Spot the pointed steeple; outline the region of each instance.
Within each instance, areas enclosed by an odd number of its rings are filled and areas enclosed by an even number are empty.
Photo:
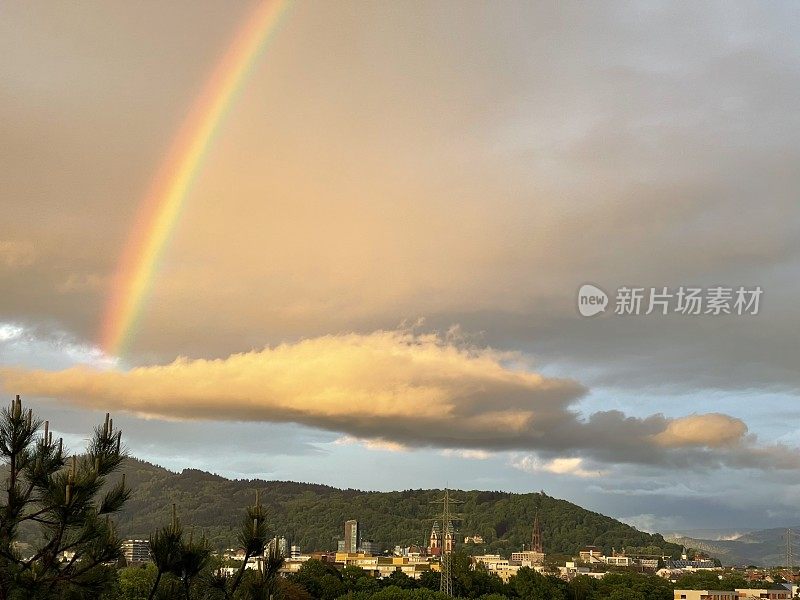
[[[534,519],[531,542],[531,551],[542,553],[543,549],[541,531],[538,512],[537,512]]]

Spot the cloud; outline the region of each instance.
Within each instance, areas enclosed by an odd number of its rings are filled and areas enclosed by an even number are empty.
[[[559,475],[570,475],[578,477],[587,478],[598,477],[607,474],[607,471],[596,469],[592,470],[584,468],[584,459],[577,457],[566,458],[562,457],[548,460],[543,460],[535,456],[529,455],[513,459],[511,465],[520,470],[531,473],[537,473],[546,472]]]
[[[24,327],[10,323],[0,323],[0,343],[7,342],[18,339],[24,334]]]
[[[695,446],[706,446],[715,447],[735,444],[741,441],[747,432],[747,427],[744,422],[739,419],[722,414],[714,413],[713,414],[693,415],[676,419],[670,422],[665,430],[653,437],[658,444],[668,447]]]
[[[792,469],[800,467],[799,453],[784,446],[760,446],[754,436],[745,436],[746,427],[740,420],[720,414],[700,415],[671,419],[657,414],[642,418],[627,416],[618,411],[600,411],[581,419],[575,407],[587,390],[574,380],[550,378],[520,367],[523,357],[461,343],[457,337],[400,330],[379,330],[367,335],[346,334],[313,338],[214,360],[179,359],[167,365],[136,368],[124,371],[78,366],[59,371],[6,368],[0,371],[6,391],[64,399],[88,408],[111,407],[140,416],[169,419],[292,422],[337,432],[384,447],[433,447],[469,450],[534,450],[550,454],[546,463],[524,463],[550,472],[579,474],[585,471],[582,460],[563,455],[581,451],[597,461],[657,464],[696,468],[724,465]]]
[[[44,331],[40,328],[32,328],[22,324],[0,321],[0,363],[7,365],[24,365],[31,367],[61,368],[77,364],[81,364],[103,369],[115,366],[118,362],[117,357],[108,356],[97,346],[77,340],[74,336],[58,331]]]
[[[33,244],[29,241],[23,241],[6,239],[0,241],[0,265],[13,270],[22,268],[32,265],[36,258],[36,252]]]
[[[483,450],[471,449],[456,449],[448,448],[442,450],[441,453],[444,456],[462,458],[472,460],[486,460],[491,457],[491,453]]]
[[[56,285],[56,290],[61,294],[69,294],[82,293],[88,291],[93,292],[102,289],[107,283],[103,278],[96,274],[90,273],[71,273],[62,281]]]
[[[367,439],[361,439],[350,436],[344,436],[336,439],[333,443],[336,445],[342,445],[346,446],[357,445],[361,446],[369,450],[391,452],[406,452],[410,449],[402,444],[395,442],[387,441],[379,438]]]
[[[632,526],[641,531],[652,533],[667,531],[675,527],[676,523],[680,522],[680,518],[673,516],[663,516],[650,513],[634,515],[617,518],[622,522]]]
[[[297,8],[254,71],[215,143],[165,253],[131,345],[134,361],[164,362],[176,356],[221,357],[242,349],[340,331],[368,332],[423,313],[438,325],[456,322],[485,333],[493,347],[528,350],[544,361],[566,361],[586,384],[589,367],[608,383],[633,389],[652,384],[730,388],[800,385],[793,351],[796,346],[800,207],[797,202],[800,121],[793,117],[800,77],[796,13],[781,7],[768,11],[707,5],[686,9],[579,10],[567,5],[516,5],[487,20],[481,7],[459,7],[457,23],[447,2],[423,17],[430,28],[416,27],[416,9],[351,11]],[[164,2],[145,7],[110,6],[105,10],[9,10],[0,24],[0,51],[20,58],[0,65],[0,77],[14,92],[0,98],[2,133],[3,228],[7,256],[18,256],[19,232],[37,250],[35,264],[6,276],[0,318],[37,324],[50,322],[86,341],[95,336],[112,276],[140,202],[186,108],[246,11],[213,5],[186,28],[186,14]],[[765,285],[764,306],[759,319],[578,319],[574,309],[576,287],[587,280],[605,286]],[[542,54],[537,44],[551,35],[560,41]],[[453,36],[441,38],[444,23]]]

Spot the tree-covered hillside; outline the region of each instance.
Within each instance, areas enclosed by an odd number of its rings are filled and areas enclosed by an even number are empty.
[[[257,488],[268,511],[270,530],[286,537],[304,550],[335,549],[346,519],[359,519],[365,536],[386,546],[420,544],[427,539],[436,510],[431,501],[442,494],[436,490],[411,490],[395,492],[368,492],[295,482],[230,480],[201,471],[188,469],[178,474],[139,460],[128,459],[123,469],[134,494],[119,517],[122,535],[146,537],[167,520],[171,504],[175,503],[185,526],[202,529],[216,547],[233,545],[243,508],[253,502]],[[609,552],[613,548],[656,546],[673,555],[680,552],[680,546],[668,543],[659,535],[646,534],[613,519],[541,493],[519,494],[485,491],[458,491],[453,495],[465,502],[459,508],[463,515],[460,535],[482,535],[487,545],[474,549],[506,554],[521,548],[523,543],[529,543],[534,516],[538,512],[542,528],[545,552],[571,554],[586,544],[596,545]]]

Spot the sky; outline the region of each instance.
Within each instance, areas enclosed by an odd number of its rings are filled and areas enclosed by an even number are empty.
[[[136,317],[123,330],[125,344],[109,345],[102,335],[120,282],[131,276],[125,254],[137,237],[149,197],[213,72],[259,6],[258,2],[203,2],[8,2],[0,5],[0,200],[0,383],[7,398],[20,393],[73,448],[80,448],[93,425],[111,411],[133,455],[177,471],[191,466],[231,477],[307,481],[366,489],[445,488],[547,492],[651,531],[789,526],[800,524],[800,428],[798,349],[800,276],[800,118],[795,108],[800,90],[800,9],[795,3],[668,3],[286,2],[217,124],[152,268]],[[758,309],[732,314],[615,314],[622,288],[760,289]],[[609,294],[607,310],[588,318],[578,311],[578,290],[588,283]]]

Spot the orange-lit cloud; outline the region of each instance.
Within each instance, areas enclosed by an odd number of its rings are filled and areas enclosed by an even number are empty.
[[[233,356],[223,360],[177,360],[165,366],[135,368],[127,372],[76,367],[59,372],[3,370],[6,387],[26,394],[64,398],[88,407],[116,407],[142,416],[187,419],[293,421],[375,438],[383,428],[391,430],[393,441],[408,435],[413,439],[417,428],[426,442],[447,445],[449,439],[470,439],[472,445],[493,446],[505,439],[509,443],[564,416],[563,410],[584,392],[582,386],[572,381],[546,378],[534,373],[509,370],[500,362],[504,355],[493,351],[458,347],[435,335],[418,335],[403,331],[380,331],[367,335],[326,336]]]
[[[716,413],[699,415],[692,415],[676,419],[670,422],[665,430],[653,437],[657,443],[666,447],[697,446],[710,446],[715,447],[735,444],[741,441],[747,433],[747,426],[742,420],[727,415]]]
[[[573,453],[578,450],[605,462],[666,463],[690,459],[698,465],[767,462],[773,449],[758,446],[739,419],[717,414],[671,419],[658,415],[634,419],[616,411],[598,412],[580,419],[574,407],[586,390],[574,380],[551,378],[507,364],[519,364],[519,356],[467,345],[457,338],[399,330],[313,338],[216,360],[190,360],[182,358],[166,365],[135,368],[129,371],[104,370],[81,366],[55,372],[6,368],[0,372],[6,389],[11,392],[64,399],[84,407],[120,410],[151,418],[202,420],[292,422],[345,434],[346,441],[359,440],[374,448],[397,450],[425,446],[466,450],[534,450],[551,455],[546,461],[527,464],[548,472],[586,476],[590,472]],[[798,456],[792,452],[776,467],[797,468]]]

